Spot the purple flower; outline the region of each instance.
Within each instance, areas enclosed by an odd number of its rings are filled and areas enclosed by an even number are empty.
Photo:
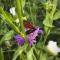
[[[31,47],[35,42],[36,44],[36,38],[38,35],[39,34],[43,34],[43,32],[41,28],[37,27],[35,28],[37,29],[32,32],[33,33],[27,34],[27,38],[30,45]],[[23,45],[24,43],[24,38],[19,35],[17,35],[16,34],[15,39],[18,44],[19,45]]]
[[[36,36],[37,38],[38,34],[41,34],[39,33],[43,34],[43,32],[38,26],[35,31],[27,35],[28,40],[30,44],[31,47],[33,44],[34,43],[36,43]]]
[[[18,44],[19,45],[23,45],[24,43],[24,38],[19,35],[17,35],[16,34],[15,39]]]
[[[42,28],[38,27],[36,27],[36,29],[38,33],[39,34],[43,34],[43,32]]]

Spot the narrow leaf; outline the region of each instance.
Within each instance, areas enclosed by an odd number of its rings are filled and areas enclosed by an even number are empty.
[[[60,18],[60,11],[57,11],[54,16],[53,19],[54,20],[56,20]]]
[[[46,60],[47,58],[47,54],[42,52],[43,51],[41,51],[39,60]]]
[[[3,53],[2,48],[0,48],[0,60],[4,60],[4,56]]]
[[[13,23],[13,19],[10,14],[9,15],[6,11],[5,12],[1,6],[0,8],[0,12],[5,21],[11,26],[14,30],[15,31],[18,33],[20,33],[20,31],[18,27]]]
[[[24,49],[20,47],[15,51],[15,52],[13,56],[13,59],[11,60],[16,60],[18,56],[20,56],[22,53]]]
[[[25,32],[23,22],[22,18],[23,16],[23,6],[24,0],[16,0],[16,11],[19,18],[20,23],[21,27],[21,30],[24,35],[25,35]]]
[[[33,60],[33,49],[31,48],[32,49],[28,52],[27,53],[27,60]]]
[[[0,41],[0,46],[4,41],[8,40],[11,40],[14,35],[14,31],[12,30],[8,32],[7,32],[2,38]]]

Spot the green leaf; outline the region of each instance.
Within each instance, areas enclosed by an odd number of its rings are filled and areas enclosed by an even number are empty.
[[[4,11],[2,7],[0,7],[0,12],[3,18],[14,30],[15,31],[18,33],[20,33],[20,30],[19,29],[13,22],[14,19],[12,18],[10,14],[5,11]]]
[[[3,20],[1,20],[0,29],[0,35],[3,35],[7,33],[8,30],[9,32],[9,30],[6,24]]]
[[[60,60],[60,57],[57,57],[56,60]]]
[[[44,26],[49,27],[53,27],[52,23],[53,21],[54,20],[50,19],[51,15],[50,17],[51,14],[47,11],[46,12],[46,16],[43,22]]]
[[[56,10],[57,4],[57,0],[53,0],[53,6],[51,12],[50,12],[46,10],[46,16],[43,22],[44,25],[48,27],[53,27],[53,17]]]
[[[20,56],[22,53],[24,49],[23,47],[19,47],[15,52],[13,56],[13,59],[11,60],[16,60],[18,56]]]
[[[0,48],[0,60],[4,60],[4,56],[3,53],[2,48]]]
[[[49,18],[49,16],[47,16],[43,22],[44,26],[49,27],[53,27],[52,22]]]
[[[53,20],[56,20],[60,18],[60,10],[58,10],[55,14],[53,18]]]
[[[0,5],[0,13],[2,13],[3,9]]]
[[[33,48],[30,48],[32,49],[28,51],[30,52],[27,52],[27,60],[33,60]]]
[[[57,4],[58,0],[53,0],[53,4],[54,4],[56,8],[57,6]]]
[[[8,40],[12,40],[11,39],[14,35],[14,31],[12,30],[8,32],[2,37],[2,39],[0,41],[0,46],[4,41]]]
[[[39,60],[46,60],[47,58],[47,54],[42,51],[41,51]]]
[[[39,0],[42,4],[46,3],[46,0]]]

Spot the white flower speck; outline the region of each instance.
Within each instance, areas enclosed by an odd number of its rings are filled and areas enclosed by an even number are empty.
[[[12,7],[11,9],[10,7],[10,12],[13,16],[16,15],[15,8],[16,7]]]
[[[26,16],[21,18],[24,20],[27,20],[27,17]]]
[[[47,47],[47,48],[49,51],[50,52],[54,55],[55,55],[59,54],[57,53],[60,52],[60,48],[57,46],[57,42],[51,41],[49,41]]]
[[[18,18],[14,21],[17,23],[19,23],[19,19]]]

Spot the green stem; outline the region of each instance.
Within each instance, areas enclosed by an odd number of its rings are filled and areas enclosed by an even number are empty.
[[[47,58],[47,53],[45,53],[42,51],[40,51],[40,55],[39,60],[46,60]]]
[[[21,28],[22,34],[23,32],[23,36],[26,40],[26,36],[24,27],[22,18],[23,16],[23,0],[16,0],[16,8],[19,19]]]
[[[34,26],[35,24],[36,19],[34,18],[36,18],[34,14],[33,16],[32,8],[33,9],[30,4],[30,1],[28,0],[29,6],[29,8],[31,20]]]
[[[50,33],[50,29],[51,31],[50,27],[47,31],[47,32],[44,37],[44,45],[46,41],[48,36]]]
[[[56,56],[55,57],[54,55],[53,60],[56,60]]]
[[[46,9],[46,16],[45,21],[46,21],[45,24],[47,21],[46,20],[49,20],[48,23],[50,23],[50,24],[48,27],[48,25],[46,26],[45,27],[45,31],[46,33],[44,39],[44,44],[45,42],[46,41],[49,34],[50,34],[50,29],[51,31],[52,27],[49,26],[52,25],[50,26],[52,26],[53,22],[53,17],[56,10],[57,2],[57,0],[54,0],[53,3],[52,11],[49,13]],[[49,15],[49,16],[48,17],[48,15]],[[50,15],[51,15],[51,16],[50,17]],[[47,30],[47,31],[46,32],[46,30]]]
[[[4,60],[4,57],[2,48],[0,48],[0,60]]]
[[[49,14],[46,9],[46,16],[44,21],[43,21],[45,32],[44,41],[44,45],[46,41],[48,36],[50,33],[50,31],[52,27],[51,28],[52,24],[50,22],[49,18]],[[46,24],[47,22],[48,24]],[[48,20],[49,20],[49,21],[48,22]],[[49,24],[49,23],[50,23],[51,24]]]

